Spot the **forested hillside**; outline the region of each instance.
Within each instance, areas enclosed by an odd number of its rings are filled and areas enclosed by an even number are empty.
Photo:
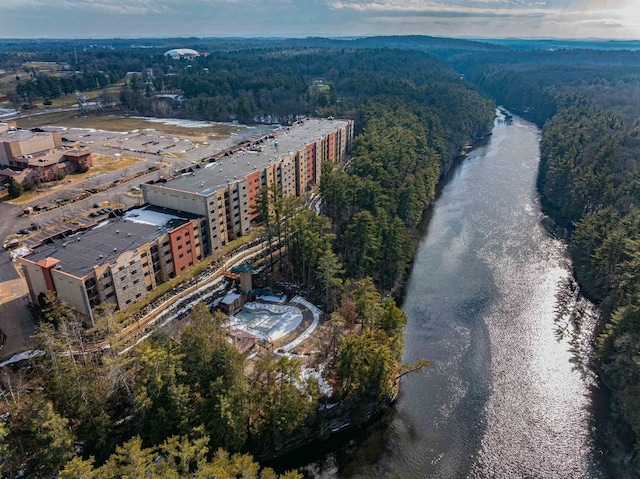
[[[324,340],[318,346],[328,381],[334,386],[331,409],[319,407],[330,399],[321,399],[317,380],[302,378],[299,362],[282,355],[249,361],[230,344],[220,328],[227,318],[210,312],[202,303],[191,311],[188,324],[178,337],[160,332],[126,354],[118,355],[113,311],[104,310],[92,335],[109,339],[112,349],[86,354],[87,338],[79,320],[52,299],[45,311],[37,346],[46,354],[31,361],[30,367],[4,372],[3,388],[13,392],[6,402],[7,422],[0,421],[0,455],[5,476],[14,477],[19,470],[32,477],[49,477],[61,471],[60,477],[277,477],[269,468],[261,472],[247,452],[270,458],[316,437],[324,437],[336,415],[358,425],[396,396],[398,379],[409,369],[401,364],[406,316],[396,305],[392,295],[399,292],[415,247],[417,226],[434,197],[436,186],[465,146],[485,135],[491,128],[496,106],[437,58],[421,52],[383,49],[258,48],[239,51],[236,45],[197,59],[174,62],[151,50],[113,59],[111,51],[82,51],[81,61],[116,62],[118,71],[135,62],[142,74],[128,76],[120,96],[123,110],[150,114],[163,100],[154,99],[155,93],[178,92],[184,99],[169,105],[164,113],[213,120],[222,119],[286,121],[309,114],[353,117],[360,132],[347,168],[324,166],[321,188],[323,216],[304,209],[276,188],[264,189],[255,208],[262,218],[267,242],[282,237],[286,252],[271,253],[266,272],[295,282],[307,291],[319,291],[327,317]],[[70,53],[56,50],[54,54],[69,58]],[[48,53],[33,55],[46,62]]]
[[[543,203],[550,214],[570,231],[569,245],[576,276],[584,293],[598,303],[602,309],[597,364],[603,381],[611,387],[626,419],[640,439],[640,295],[640,53],[636,51],[619,51],[567,50],[558,52],[542,51],[501,53],[491,58],[483,54],[457,57],[454,62],[470,79],[493,95],[497,101],[543,125],[539,182]]]

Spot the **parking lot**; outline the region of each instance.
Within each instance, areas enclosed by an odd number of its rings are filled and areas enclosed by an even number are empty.
[[[94,151],[105,154],[113,154],[118,152],[141,153],[159,155],[183,155],[199,146],[199,144],[189,139],[170,136],[159,133],[156,129],[135,130],[128,132],[111,132],[86,128],[70,128],[54,126],[47,126],[42,129],[46,131],[58,131],[65,140],[72,141],[77,141],[89,147]]]

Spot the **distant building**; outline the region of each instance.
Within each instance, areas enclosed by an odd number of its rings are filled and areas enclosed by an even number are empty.
[[[69,237],[51,241],[34,248],[31,254],[20,258],[32,300],[37,301],[40,295],[54,290],[59,297],[87,319],[92,320],[94,307],[103,303],[112,303],[123,309],[144,298],[160,284],[193,268],[203,257],[198,216],[152,207],[145,207],[128,211],[122,218],[106,220],[88,230]]]
[[[200,56],[200,53],[194,50],[190,49],[173,49],[168,51],[163,55],[170,57],[174,59],[189,58],[194,58]]]
[[[17,129],[17,125],[15,121],[9,121],[7,122],[0,122],[0,133],[7,132],[5,131],[13,130]]]
[[[0,168],[5,167],[15,168],[23,170],[28,169],[34,169],[33,175],[44,181],[56,180],[61,175],[75,172],[83,165],[90,168],[93,164],[90,150],[85,147],[81,147],[76,143],[67,144],[61,140],[60,132],[50,132],[9,129],[0,133]]]

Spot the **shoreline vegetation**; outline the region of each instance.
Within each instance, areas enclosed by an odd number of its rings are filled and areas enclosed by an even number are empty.
[[[595,362],[600,379],[612,390],[614,427],[636,438],[635,450],[616,444],[618,467],[640,471],[640,363],[640,172],[640,52],[594,42],[579,42],[574,45],[531,42],[521,50],[498,44],[414,36],[341,40],[317,38],[276,40],[194,39],[174,41],[210,54],[179,62],[163,57],[167,40],[145,40],[151,48],[131,48],[131,40],[93,40],[106,48],[77,49],[75,41],[12,42],[0,58],[1,67],[19,72],[11,99],[19,109],[74,91],[103,86],[97,100],[105,110],[126,114],[219,121],[289,123],[302,114],[354,118],[357,132],[351,160],[344,169],[323,165],[321,216],[306,211],[291,219],[287,212],[299,208],[274,191],[262,195],[266,235],[285,238],[286,254],[268,262],[266,284],[281,277],[314,293],[328,315],[323,345],[337,400],[358,403],[361,416],[368,401],[393,396],[393,379],[401,373],[402,330],[406,319],[390,297],[399,297],[421,232],[420,222],[459,153],[490,130],[497,102],[542,127],[541,159],[538,186],[545,211],[565,229],[579,290],[597,303],[602,313]],[[76,467],[66,477],[112,477],[121,471],[143,470],[175,477],[200,477],[213,466],[233,477],[259,477],[258,467],[249,456],[214,453],[219,448],[266,457],[314,421],[306,422],[321,401],[312,380],[300,385],[295,361],[281,358],[252,365],[248,376],[243,358],[208,337],[215,334],[202,326],[221,319],[190,323],[190,332],[178,338],[159,334],[126,358],[66,356],[63,351],[83,340],[72,319],[64,316],[43,328],[50,352],[26,369],[5,368],[0,379],[7,395],[0,425],[0,454],[4,476],[46,477],[66,467]],[[73,78],[49,70],[52,61],[73,66],[80,74]],[[38,71],[39,62],[48,62],[48,71]],[[108,311],[102,327],[110,331]],[[268,469],[261,477],[277,477]],[[580,317],[571,318],[579,330]]]
[[[628,51],[609,52],[568,50],[559,52],[505,52],[492,58],[468,56],[457,64],[469,80],[493,95],[499,103],[539,125],[542,129],[540,165],[538,183],[543,209],[564,232],[580,293],[595,303],[601,312],[597,329],[596,356],[591,361],[603,386],[611,391],[610,407],[604,418],[599,418],[599,432],[612,442],[610,464],[621,471],[640,473],[640,364],[636,359],[640,346],[640,313],[638,292],[640,285],[639,251],[640,231],[640,202],[638,172],[640,103],[639,95],[640,53]],[[578,313],[570,318],[576,330],[580,330],[581,317]]]
[[[282,244],[265,260],[264,285],[284,279],[308,292],[323,304],[326,318],[322,325],[325,333],[317,347],[324,378],[334,388],[332,397],[322,397],[316,379],[303,379],[297,357],[265,355],[249,361],[228,343],[221,327],[226,317],[201,303],[192,309],[180,335],[160,331],[125,355],[103,354],[77,355],[66,352],[83,350],[83,329],[72,313],[53,300],[47,302],[37,339],[44,356],[31,360],[30,367],[4,370],[3,385],[10,383],[11,396],[6,402],[7,422],[0,422],[4,474],[11,478],[19,471],[40,478],[60,472],[60,477],[113,477],[140,472],[165,477],[205,477],[213,471],[222,471],[230,477],[301,478],[297,471],[278,476],[271,469],[260,470],[249,454],[261,459],[270,458],[349,426],[360,426],[395,401],[401,376],[429,365],[426,359],[411,365],[401,365],[405,316],[392,297],[400,294],[420,235],[419,227],[424,214],[435,198],[437,186],[469,143],[486,135],[494,121],[495,104],[472,88],[441,61],[423,52],[381,49],[346,50],[330,48],[271,48],[261,50],[225,51],[200,59],[198,67],[165,76],[167,81],[181,81],[185,97],[202,99],[204,119],[219,120],[221,114],[212,106],[219,96],[207,93],[208,72],[225,62],[234,73],[227,79],[238,120],[244,121],[256,106],[286,119],[291,113],[355,118],[358,132],[350,160],[344,169],[325,162],[321,181],[322,215],[301,208],[296,199],[284,198],[278,188],[265,189],[255,207],[263,222],[265,239],[282,238]],[[140,78],[127,79],[121,91],[122,108],[141,115],[152,102],[140,87]],[[96,329],[115,342],[114,313],[107,308],[99,316]],[[167,60],[134,51],[131,58],[141,62]],[[265,96],[264,88],[286,92],[281,99]],[[287,106],[287,94],[301,95],[297,104]],[[317,77],[324,78],[329,87],[317,89]]]

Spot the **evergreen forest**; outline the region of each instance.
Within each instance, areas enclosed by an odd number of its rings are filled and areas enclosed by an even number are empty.
[[[640,442],[640,82],[640,52],[636,46],[574,42],[481,42],[423,37],[376,37],[347,40],[318,38],[277,40],[189,39],[97,40],[88,48],[80,41],[4,41],[0,65],[10,70],[30,62],[56,62],[70,73],[54,76],[27,69],[30,79],[20,80],[11,96],[15,106],[40,102],[74,91],[117,85],[118,93],[103,102],[123,113],[206,120],[288,124],[307,115],[355,119],[357,132],[348,165],[323,165],[321,214],[306,210],[276,189],[264,190],[256,207],[269,242],[285,241],[270,258],[270,268],[305,288],[321,290],[327,340],[321,345],[342,410],[364,422],[370,406],[395,396],[398,379],[413,367],[401,364],[405,315],[396,305],[413,257],[423,216],[463,149],[490,132],[497,104],[538,124],[543,129],[538,187],[545,210],[567,240],[579,290],[601,308],[594,366],[612,396],[612,408]],[[5,371],[1,381],[13,393],[6,399],[8,419],[0,422],[0,454],[4,476],[17,478],[17,470],[34,477],[132,477],[144,470],[145,477],[278,477],[271,469],[261,470],[251,455],[270,457],[290,447],[304,435],[320,435],[327,418],[320,413],[323,402],[315,380],[302,380],[297,362],[283,357],[258,362],[247,375],[247,360],[222,338],[219,326],[225,319],[202,305],[192,310],[190,324],[178,339],[159,333],[125,356],[74,354],[84,342],[80,326],[53,300],[38,336],[44,356],[31,360],[31,368]],[[199,58],[172,60],[162,55],[166,50],[185,46],[209,53]],[[109,311],[103,315],[104,335],[109,336]],[[38,385],[26,395],[24,384]],[[295,471],[280,477],[299,477]],[[580,315],[571,318],[579,327]]]
[[[111,348],[96,354],[79,319],[53,297],[43,298],[36,347],[45,354],[29,361],[29,367],[3,368],[2,386],[10,392],[4,407],[6,421],[0,422],[2,470],[5,477],[193,477],[296,478],[297,471],[278,476],[269,468],[261,469],[254,459],[268,459],[325,435],[332,422],[346,418],[357,426],[396,398],[401,376],[430,364],[426,359],[411,365],[401,364],[406,316],[396,305],[419,237],[418,228],[424,213],[435,197],[436,189],[465,147],[490,132],[496,104],[440,59],[426,52],[375,47],[362,49],[249,42],[216,44],[208,56],[172,61],[163,56],[164,49],[74,49],[55,42],[44,42],[39,49],[7,48],[1,60],[7,65],[31,62],[59,62],[75,71],[66,80],[33,71],[16,86],[14,103],[40,102],[97,79],[100,86],[121,83],[118,101],[122,113],[246,122],[289,122],[310,115],[354,118],[357,134],[349,165],[323,165],[321,214],[302,208],[298,198],[284,198],[278,188],[265,188],[254,208],[262,222],[264,238],[272,246],[266,262],[268,275],[280,275],[308,291],[319,291],[325,314],[320,350],[325,366],[324,376],[334,388],[332,397],[321,396],[317,379],[304,377],[297,359],[271,355],[250,362],[229,343],[221,327],[228,318],[202,303],[192,309],[180,335],[159,331],[124,355],[117,343],[118,316],[108,307],[100,312],[90,340],[108,340]]]

